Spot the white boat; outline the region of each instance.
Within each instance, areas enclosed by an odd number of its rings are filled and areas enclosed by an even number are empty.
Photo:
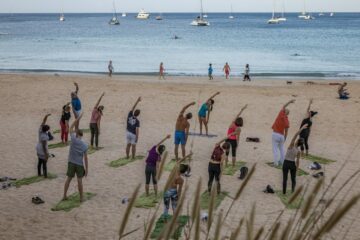
[[[333,17],[334,15],[334,13],[332,11],[330,14],[330,17]]]
[[[127,14],[126,13],[122,13],[122,17],[127,17]]]
[[[231,11],[229,17],[229,19],[234,19],[232,6],[231,4]]]
[[[139,19],[148,19],[150,15],[150,14],[145,11],[142,9],[141,9],[136,18]]]
[[[159,20],[163,20],[162,15],[161,13],[160,15],[156,16],[156,18],[154,19]]]
[[[209,15],[205,14],[204,13],[203,18],[208,18],[208,16]]]
[[[110,25],[119,25],[120,23],[117,17],[116,9],[115,5],[115,1],[113,1],[113,11],[114,9],[113,14],[113,16],[109,22]]]
[[[314,17],[309,14],[306,13],[306,5],[305,0],[304,1],[304,9],[302,13],[297,17],[304,20],[311,20],[315,19]]]
[[[285,10],[285,5],[284,0],[283,1],[283,8],[282,12],[281,17],[277,17],[278,21],[282,22],[287,21],[287,19],[284,14]]]
[[[324,14],[325,13],[321,12],[317,15],[320,16],[324,16]]]
[[[65,21],[65,17],[63,13],[61,13],[59,19],[60,23],[61,22]]]
[[[197,18],[192,21],[191,24],[193,26],[209,26],[210,24],[209,22],[204,19],[203,13],[203,9],[202,0],[200,0],[201,5],[201,9],[200,14]]]
[[[271,24],[279,24],[280,22],[276,16],[275,18],[275,0],[273,2],[273,7],[272,18],[268,20],[268,22],[266,23]]]

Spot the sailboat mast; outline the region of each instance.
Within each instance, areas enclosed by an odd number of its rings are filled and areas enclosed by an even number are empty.
[[[201,6],[200,18],[203,19],[203,7],[202,0],[200,0]]]
[[[303,12],[304,16],[306,13],[306,1],[304,0],[303,3],[303,9],[304,7]]]
[[[113,16],[117,18],[116,8],[115,5],[115,1],[113,1],[113,7],[114,11]]]

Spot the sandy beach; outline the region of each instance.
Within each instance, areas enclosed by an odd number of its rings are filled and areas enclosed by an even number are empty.
[[[189,187],[186,197],[185,205],[191,204],[197,181],[201,177],[203,182],[202,193],[206,188],[208,162],[215,143],[226,135],[229,124],[244,105],[249,104],[243,115],[244,121],[238,153],[238,160],[245,161],[249,168],[256,163],[256,171],[241,197],[235,204],[220,235],[228,237],[241,218],[250,214],[252,205],[256,202],[255,230],[264,225],[269,228],[284,205],[276,195],[262,193],[267,184],[281,190],[282,172],[265,164],[272,161],[271,126],[283,104],[292,99],[296,99],[296,103],[290,106],[290,138],[297,131],[305,114],[309,99],[314,98],[313,109],[320,113],[314,118],[310,141],[310,153],[335,160],[332,164],[324,165],[325,179],[325,188],[340,168],[345,166],[330,192],[335,192],[360,166],[359,158],[360,154],[360,81],[348,81],[348,88],[352,97],[346,101],[337,100],[337,86],[330,86],[328,82],[342,82],[338,80],[319,80],[315,79],[295,80],[288,86],[285,79],[256,79],[252,82],[242,82],[239,78],[228,80],[217,77],[211,82],[204,77],[170,77],[166,80],[158,80],[156,76],[116,76],[110,77],[98,75],[0,74],[0,123],[1,141],[0,148],[1,160],[0,175],[21,178],[36,175],[37,158],[35,149],[38,128],[45,114],[51,113],[48,122],[52,130],[58,129],[62,106],[70,101],[70,92],[74,90],[73,81],[80,85],[79,95],[85,112],[80,124],[81,128],[88,128],[92,109],[101,93],[106,92],[102,103],[105,107],[101,125],[100,146],[105,148],[89,156],[89,175],[84,180],[84,191],[96,193],[95,197],[69,212],[54,212],[50,210],[62,198],[67,166],[69,147],[50,150],[56,157],[49,160],[48,171],[58,175],[55,179],[0,191],[0,239],[118,239],[118,229],[127,205],[121,203],[121,198],[130,197],[137,184],[144,183],[144,161],[136,161],[120,168],[111,168],[105,164],[125,155],[125,144],[126,116],[139,95],[143,100],[139,105],[141,126],[138,153],[143,155],[167,134],[174,134],[176,117],[183,106],[195,100],[197,105],[188,109],[195,115],[191,122],[191,131],[198,132],[197,113],[200,104],[218,90],[222,93],[215,98],[215,104],[210,119],[209,132],[218,136],[214,138],[190,137],[189,142],[193,144],[192,176],[185,181]],[[360,239],[359,203],[324,239],[341,239],[346,232],[346,239]],[[155,209],[134,208],[125,232],[141,228],[124,239],[142,239],[144,234],[143,225]],[[342,189],[335,203],[341,203],[360,191],[360,182],[357,178]],[[235,176],[222,176],[222,188],[233,197],[242,182]],[[310,175],[297,177],[297,186],[316,183],[316,179]],[[172,138],[165,143],[170,159],[174,157],[174,147]],[[231,202],[231,198],[225,198],[215,213],[226,210]],[[45,200],[45,204],[33,205],[31,199],[36,193]],[[283,226],[295,210],[286,210],[282,219]],[[261,143],[245,143],[246,137],[260,137]],[[309,172],[309,161],[301,160],[300,167]],[[163,188],[169,172],[165,172],[158,187]],[[72,181],[69,193],[77,192],[76,181]],[[90,136],[88,132],[83,138],[89,143]],[[58,133],[53,142],[61,141]],[[305,81],[315,81],[313,85],[307,85]],[[241,234],[245,240],[245,230]],[[163,205],[157,215],[162,213]],[[145,190],[142,184],[141,193]],[[192,149],[189,143],[187,149]]]

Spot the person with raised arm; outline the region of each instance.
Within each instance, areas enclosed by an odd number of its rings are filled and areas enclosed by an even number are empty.
[[[80,202],[84,202],[83,189],[82,178],[88,176],[88,158],[87,154],[88,146],[82,139],[84,133],[77,127],[82,116],[82,113],[72,124],[70,128],[70,132],[71,142],[70,146],[68,159],[67,178],[64,187],[64,191],[63,200],[67,200],[67,193],[70,183],[75,176],[77,176],[78,188],[80,196]]]
[[[70,112],[71,109],[70,104],[71,104],[70,102],[65,105],[64,105],[62,109],[62,113],[60,121],[61,136],[61,140],[63,144],[67,144],[68,140],[69,126],[69,121],[71,117],[71,113]]]
[[[102,93],[102,94],[95,105],[93,109],[90,122],[91,139],[90,144],[92,149],[94,144],[94,140],[95,138],[95,143],[96,149],[98,149],[98,145],[100,132],[100,124],[101,118],[103,114],[104,106],[102,105],[99,106],[100,103],[105,93]]]
[[[230,78],[229,77],[229,76],[231,69],[227,61],[223,68],[223,70],[225,74],[226,79]]]
[[[130,158],[130,148],[132,151],[132,159],[135,159],[136,151],[136,145],[138,141],[139,136],[140,120],[139,122],[138,117],[140,114],[140,110],[138,109],[135,110],[136,107],[141,100],[141,97],[139,97],[128,114],[127,121],[127,126],[126,137],[127,141],[126,152],[126,158]]]
[[[208,124],[210,116],[210,112],[212,111],[214,103],[214,97],[220,94],[220,92],[218,92],[213,95],[204,103],[202,105],[198,113],[199,122],[200,128],[200,135],[202,135],[202,129],[203,125],[205,126],[206,134],[207,136],[208,134]]]
[[[227,142],[230,144],[232,155],[232,166],[235,167],[236,159],[236,154],[237,148],[239,144],[240,135],[241,131],[241,127],[243,126],[243,119],[244,118],[240,117],[243,111],[247,108],[247,103],[236,116],[229,126],[228,131],[227,133],[229,137],[228,138],[226,141]],[[229,152],[231,151],[227,151],[226,154],[226,167],[228,164],[228,160]],[[235,133],[235,135],[232,134]]]
[[[38,142],[36,146],[36,150],[38,159],[38,163],[37,168],[38,172],[38,176],[42,176],[41,171],[41,167],[43,170],[43,174],[44,178],[47,178],[47,162],[49,157],[48,146],[48,141],[50,140],[49,135],[50,126],[46,124],[48,117],[52,115],[51,114],[47,114],[43,119],[38,131]]]
[[[78,96],[79,88],[78,84],[75,82],[74,81],[75,88],[76,86],[75,92],[71,92],[71,102],[73,113],[75,118],[77,118],[81,115],[82,111],[82,107],[81,102]],[[75,126],[78,128],[79,128],[79,126]]]
[[[288,116],[290,112],[287,108],[288,106],[289,105],[295,102],[295,100],[291,100],[284,105],[280,111],[273,125],[272,126],[273,131],[272,136],[272,143],[274,162],[274,166],[282,165],[284,160],[284,143],[285,143],[290,125],[289,123]]]
[[[164,153],[166,148],[163,144],[165,141],[171,137],[171,135],[167,135],[164,139],[162,139],[159,143],[155,145],[149,150],[148,155],[146,160],[145,175],[146,182],[145,189],[147,197],[149,194],[149,186],[151,178],[154,188],[155,195],[157,196],[158,191],[157,184],[157,176],[156,176],[159,169],[159,162],[160,164],[162,154]]]
[[[208,167],[209,178],[208,183],[208,192],[210,193],[214,179],[216,180],[217,184],[217,193],[219,194],[221,190],[220,178],[222,167],[222,163],[224,162],[226,155],[225,153],[229,150],[230,146],[229,142],[225,142],[228,138],[230,136],[228,136],[217,143],[216,144],[211,156]],[[236,133],[234,133],[230,135],[234,135]]]
[[[287,150],[284,162],[282,169],[283,175],[283,193],[285,196],[286,192],[287,184],[288,172],[290,171],[292,186],[292,192],[294,192],[296,184],[296,172],[299,166],[300,153],[299,149],[300,147],[303,143],[303,139],[298,137],[301,131],[308,127],[305,123],[300,129],[294,136],[292,139],[290,144]]]
[[[178,153],[178,148],[181,143],[182,157],[185,157],[186,153],[186,149],[185,148],[187,141],[189,133],[190,125],[189,121],[192,117],[192,113],[190,112],[189,112],[184,116],[185,111],[190,107],[196,104],[194,103],[196,102],[192,102],[183,107],[179,114],[176,122],[174,140],[175,148],[174,152],[175,156],[175,160],[177,161],[179,160]]]
[[[311,132],[312,122],[312,118],[319,112],[313,111],[311,110],[311,106],[313,102],[313,100],[312,98],[309,102],[308,108],[307,109],[306,116],[302,121],[300,128],[301,128],[305,125],[307,125],[308,126],[301,131],[299,136],[303,139],[303,144],[301,144],[301,153],[303,157],[304,155],[304,150],[306,150],[306,156],[308,155],[309,149],[308,140]]]

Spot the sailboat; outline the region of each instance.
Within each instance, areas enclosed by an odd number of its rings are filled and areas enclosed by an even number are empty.
[[[275,18],[275,0],[273,2],[273,7],[272,18],[268,20],[268,22],[266,23],[271,24],[279,24],[280,22],[276,16]]]
[[[120,23],[117,17],[116,9],[115,5],[115,1],[113,1],[113,7],[114,9],[113,16],[109,22],[110,25],[119,25]]]
[[[126,17],[128,15],[125,13],[126,12],[122,13],[122,17]]]
[[[210,24],[209,22],[204,19],[203,14],[203,9],[202,0],[200,0],[201,5],[201,9],[200,14],[197,18],[192,21],[191,24],[193,26],[209,26]]]
[[[61,13],[59,19],[60,23],[61,22],[65,21],[65,18],[64,13]]]
[[[234,19],[232,6],[231,4],[231,11],[229,17],[229,19]]]
[[[311,20],[315,18],[309,14],[306,13],[306,5],[305,0],[304,1],[304,9],[302,13],[297,17],[304,20]]]
[[[163,20],[162,15],[163,14],[159,14],[158,17],[157,15],[155,19],[158,20]]]
[[[279,20],[277,21],[287,21],[286,17],[284,15],[285,9],[285,5],[284,0],[283,1],[283,7],[281,17],[276,18]]]

